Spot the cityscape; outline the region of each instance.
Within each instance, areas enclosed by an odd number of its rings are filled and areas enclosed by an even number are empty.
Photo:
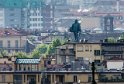
[[[124,0],[0,0],[0,84],[124,84]]]

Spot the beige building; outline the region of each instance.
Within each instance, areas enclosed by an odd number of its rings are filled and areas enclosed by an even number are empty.
[[[102,62],[104,59],[104,58],[101,54],[101,49],[102,51],[101,47],[101,43],[92,43],[86,42],[82,42],[80,43],[68,43],[62,46],[59,46],[57,49],[57,53],[56,57],[57,59],[57,63],[70,62],[75,60],[76,59],[82,60],[89,61],[89,62],[94,61],[98,63]]]
[[[12,53],[14,51],[26,51],[27,36],[22,34],[15,30],[9,29],[0,29],[0,49],[6,50],[8,53]]]
[[[46,75],[50,82],[49,84],[56,84],[54,83],[61,84],[92,84],[92,72],[88,71],[90,72],[75,71],[65,71],[67,72],[63,71],[58,71],[54,72],[50,71],[46,73],[48,74]],[[123,84],[124,82],[123,77],[123,73],[119,72],[110,72],[112,73],[108,72],[96,72],[95,75],[95,80],[97,84]]]
[[[0,58],[0,84],[29,84],[29,82],[33,81],[34,83],[32,84],[56,84],[54,83],[61,84],[91,84],[92,80],[92,72],[90,71],[44,71],[44,60],[43,58],[39,59],[34,59],[30,58],[26,59],[22,58],[21,59],[13,57],[6,57],[4,58]],[[104,71],[100,72],[95,71],[95,80],[97,83],[98,84],[124,84],[124,75],[123,71]]]
[[[57,64],[62,64],[68,62],[74,61],[75,59],[75,51],[74,50],[75,46],[72,42],[72,44],[67,44],[57,47],[56,56],[56,60]]]
[[[105,59],[103,57],[101,54],[102,50],[101,45],[101,43],[91,43],[87,42],[89,43],[77,43],[75,48],[76,54],[75,52],[76,58],[77,60],[77,58],[81,59],[82,58],[84,60],[89,60],[91,63],[93,61],[101,63],[100,62]]]
[[[15,57],[3,57],[5,58],[0,58],[0,84],[13,84],[13,73],[15,69],[15,63],[14,65],[15,59]]]
[[[3,57],[5,58],[0,58],[0,84],[30,84],[28,83],[32,81],[30,80],[34,80],[35,83],[33,84],[41,84],[41,73],[43,69],[44,71],[44,61],[41,57],[41,59],[31,59],[33,58],[25,59],[24,58],[20,59],[15,57]]]

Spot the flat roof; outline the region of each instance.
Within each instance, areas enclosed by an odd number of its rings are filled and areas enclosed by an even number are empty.
[[[25,59],[17,58],[16,61],[17,64],[38,64],[40,61],[40,59],[34,59],[30,58],[32,59],[28,58],[30,59]]]

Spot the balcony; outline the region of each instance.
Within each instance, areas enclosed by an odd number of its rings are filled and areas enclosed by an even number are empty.
[[[24,47],[0,47],[2,49],[8,50],[9,49],[15,49],[22,50],[26,48]]]
[[[112,83],[116,82],[116,83],[120,82],[124,82],[124,77],[122,76],[120,75],[122,74],[118,74],[114,75],[110,75],[112,76],[108,75],[99,75],[99,82],[105,82]]]

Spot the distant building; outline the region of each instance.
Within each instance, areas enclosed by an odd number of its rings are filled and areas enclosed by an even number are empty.
[[[102,61],[111,60],[123,60],[124,58],[124,44],[123,42],[111,43],[107,41],[103,41],[105,42],[100,42],[96,43],[88,42],[72,43],[68,43],[64,45],[57,47],[57,52],[56,52],[57,54],[56,55],[57,63],[70,62],[74,61],[75,60],[81,60],[90,62],[94,61],[95,63],[99,63],[97,64],[104,62]]]
[[[119,59],[117,60],[124,59],[124,43],[123,42],[121,43],[117,42],[119,43],[109,43],[105,42],[107,43],[102,43],[102,45],[101,45],[103,50],[102,53],[104,57],[105,60],[114,60]]]
[[[38,29],[39,30],[45,29],[43,30],[52,29],[53,28],[54,14],[53,9],[55,8],[51,5],[44,5],[43,7],[33,8],[28,8],[30,9],[26,8],[27,9],[23,10],[24,16],[23,14],[24,19],[23,23],[23,27],[27,29],[28,28],[34,30]]]
[[[81,28],[84,30],[92,30],[96,28],[101,28],[101,18],[99,17],[89,17],[85,16],[87,17],[83,17],[82,16],[81,21],[80,25],[81,23]]]
[[[21,28],[22,27],[21,24],[21,18],[22,20],[21,13],[21,9],[19,8],[0,8],[0,27],[3,28]]]
[[[1,83],[14,84],[29,84],[29,81],[30,83],[32,79],[33,79],[35,83],[32,84],[41,84],[41,70],[45,69],[44,68],[44,62],[42,58],[40,59],[34,59],[30,58],[26,59],[23,58],[21,59],[14,57],[3,57],[5,58],[0,58],[0,81]]]
[[[101,49],[101,44],[99,43],[94,43],[84,42],[84,43],[82,42],[80,43],[68,43],[65,45],[61,46],[57,48],[57,57],[56,55],[57,59],[57,63],[67,62],[71,62],[77,59],[78,60],[86,61],[90,62],[94,61],[98,63],[102,62],[104,59],[104,58],[101,53],[102,47]]]
[[[8,29],[0,29],[0,49],[6,50],[8,53],[13,53],[11,52],[18,51],[16,52],[21,51],[22,51],[26,52],[27,46],[27,36],[22,34],[15,30],[10,29],[6,28]]]

